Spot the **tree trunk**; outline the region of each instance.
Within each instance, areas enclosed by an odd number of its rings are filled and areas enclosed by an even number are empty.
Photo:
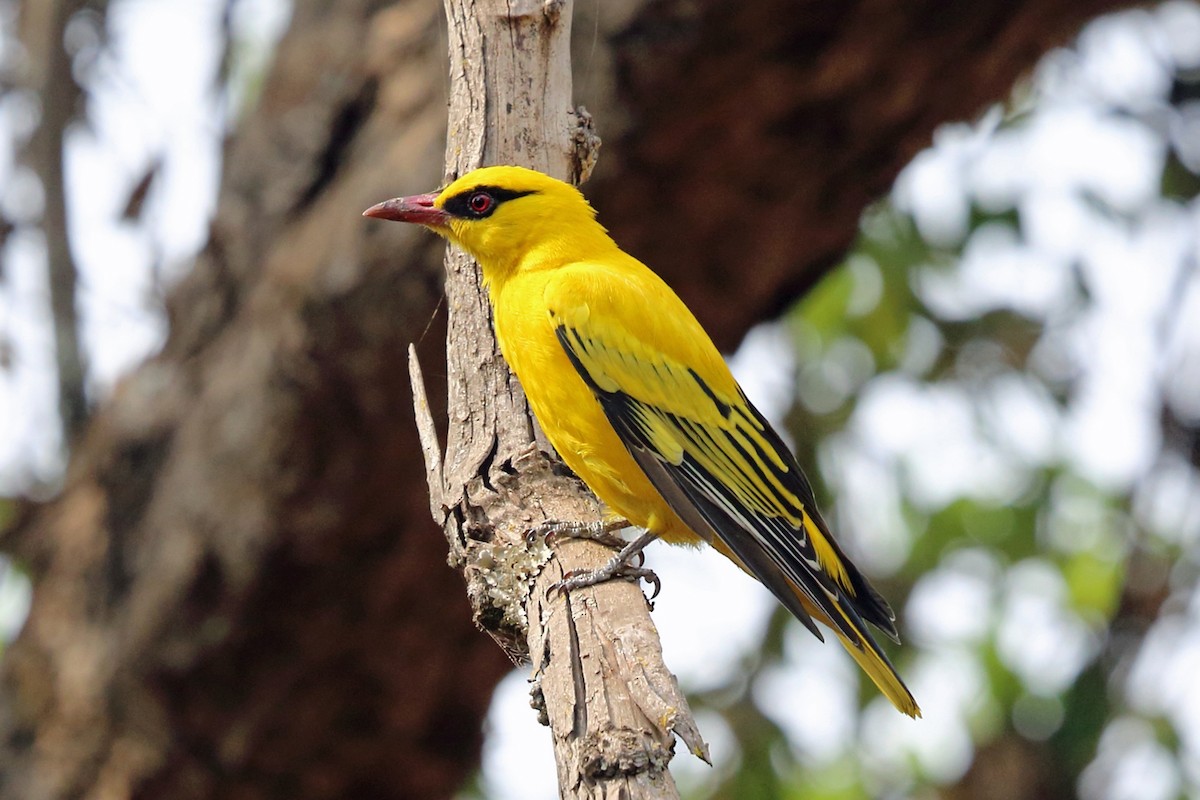
[[[428,520],[425,482],[402,359],[408,343],[421,340],[426,366],[440,359],[439,326],[423,337],[441,293],[440,247],[407,226],[364,225],[358,212],[380,198],[437,184],[445,133],[445,24],[432,3],[298,0],[259,104],[229,144],[211,243],[169,301],[170,337],[163,351],[125,380],[93,418],[72,459],[60,497],[40,507],[30,505],[0,541],[32,569],[36,589],[28,624],[5,654],[0,677],[0,797],[18,800],[77,797],[204,798],[445,798],[477,765],[481,720],[507,660],[475,627],[458,578],[445,565],[445,543]],[[605,124],[605,155],[588,190],[616,239],[669,278],[724,347],[734,344],[749,324],[785,306],[829,268],[855,235],[858,216],[942,122],[967,118],[1004,97],[1019,74],[1113,0],[993,0],[970,4],[816,0],[798,4],[618,0],[581,6],[576,28],[581,101]],[[429,404],[439,419],[445,398],[433,396]]]

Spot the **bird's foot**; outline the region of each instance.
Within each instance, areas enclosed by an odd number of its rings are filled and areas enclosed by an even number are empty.
[[[642,566],[644,562],[643,548],[658,536],[647,532],[635,540],[624,545],[616,555],[602,567],[594,570],[580,570],[567,572],[563,578],[550,588],[551,592],[566,592],[616,579],[636,581],[644,580],[653,585],[654,589],[650,599],[653,600],[661,590],[661,581],[653,571]],[[636,556],[639,560],[636,565],[630,562]]]
[[[585,522],[577,521],[546,521],[530,529],[525,536],[528,543],[540,536],[549,544],[559,537],[585,539],[594,541],[614,550],[621,551],[626,545],[626,541],[614,533],[631,525],[625,519],[606,521]]]

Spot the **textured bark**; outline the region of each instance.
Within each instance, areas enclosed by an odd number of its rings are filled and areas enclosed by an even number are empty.
[[[230,144],[210,245],[170,302],[171,335],[164,352],[131,376],[97,414],[76,452],[60,498],[26,512],[0,543],[31,566],[37,584],[30,620],[0,668],[0,798],[433,798],[449,796],[475,765],[489,692],[508,664],[497,647],[474,629],[460,580],[445,565],[445,541],[428,521],[427,496],[402,359],[408,342],[421,339],[442,289],[438,245],[404,226],[364,224],[357,214],[376,199],[437,185],[445,130],[445,24],[435,3],[299,0],[260,102]],[[1004,95],[1023,69],[1112,0],[995,0],[971,4],[825,0],[800,3],[641,2],[583,3],[577,29],[582,101],[604,122],[605,153],[589,191],[615,238],[668,277],[724,345],[733,344],[749,324],[784,306],[828,268],[854,235],[858,216],[941,122],[969,118]],[[423,340],[425,365],[435,364],[442,340],[436,326]]]

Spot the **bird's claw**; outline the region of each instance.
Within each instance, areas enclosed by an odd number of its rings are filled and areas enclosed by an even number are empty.
[[[583,539],[594,541],[618,552],[626,546],[626,542],[614,533],[630,525],[626,520],[584,522],[580,521],[565,521],[547,520],[526,531],[526,543],[531,544],[539,537],[544,538],[548,545],[560,537]]]
[[[644,554],[638,553],[642,558],[638,565],[619,563],[614,570],[612,562],[596,570],[574,570],[567,572],[561,580],[553,584],[549,589],[550,595],[595,585],[615,579],[628,580],[635,583],[644,580],[654,587],[649,600],[654,600],[661,591],[661,580],[653,570],[639,565],[644,561]]]
[[[661,581],[653,571],[644,567],[645,559],[643,548],[657,537],[654,533],[646,532],[632,542],[626,543],[621,541],[622,546],[617,554],[601,567],[594,570],[574,570],[566,573],[562,579],[549,588],[548,595],[598,584],[616,578],[636,581],[645,580],[655,586],[651,599],[657,596],[661,589]],[[611,536],[611,532],[605,531],[605,536]],[[617,523],[608,523],[610,527]],[[637,561],[633,562],[636,555]]]

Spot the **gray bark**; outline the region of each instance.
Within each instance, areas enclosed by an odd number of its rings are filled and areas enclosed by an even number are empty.
[[[518,659],[532,658],[535,693],[553,738],[562,798],[657,798],[678,796],[668,770],[676,731],[696,753],[708,757],[686,701],[665,665],[647,603],[638,586],[620,580],[563,594],[550,591],[567,571],[600,568],[613,554],[594,543],[558,537],[550,548],[532,532],[539,524],[554,521],[593,522],[601,519],[598,503],[577,480],[565,472],[551,448],[538,436],[522,391],[497,350],[478,266],[457,250],[447,255],[449,316],[447,346],[449,436],[444,460],[438,450],[422,387],[415,393],[418,423],[422,430],[434,518],[446,531],[452,562],[464,571],[477,622]],[[569,44],[571,3],[451,2],[446,3],[450,24],[451,92],[447,156],[448,178],[485,164],[512,163],[535,168],[565,180],[586,178],[598,144],[586,113],[572,107]],[[414,357],[414,385],[422,386]]]

